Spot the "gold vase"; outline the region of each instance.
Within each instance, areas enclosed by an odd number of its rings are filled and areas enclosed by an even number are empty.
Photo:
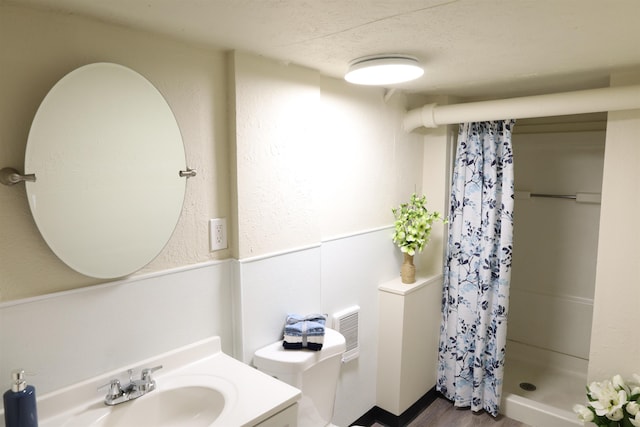
[[[404,257],[402,265],[400,270],[402,283],[409,284],[415,283],[415,276],[416,268],[413,262],[413,255],[408,255],[407,253],[403,253],[403,257]]]

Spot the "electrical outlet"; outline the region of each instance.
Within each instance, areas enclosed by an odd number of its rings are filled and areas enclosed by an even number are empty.
[[[215,219],[210,219],[209,223],[210,243],[210,250],[215,251],[225,249],[228,247],[227,240],[227,233],[226,218],[217,218]]]

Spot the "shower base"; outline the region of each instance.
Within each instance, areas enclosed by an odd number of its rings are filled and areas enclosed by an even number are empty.
[[[501,413],[510,418],[517,420],[533,427],[573,427],[582,425],[572,410],[573,404],[586,402],[585,388],[587,381],[587,360],[529,346],[509,340],[507,344],[507,357],[505,368]]]

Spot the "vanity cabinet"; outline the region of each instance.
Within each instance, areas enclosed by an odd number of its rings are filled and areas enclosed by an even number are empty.
[[[264,421],[256,425],[256,427],[297,427],[297,416],[298,406],[296,402],[294,404],[285,409]]]

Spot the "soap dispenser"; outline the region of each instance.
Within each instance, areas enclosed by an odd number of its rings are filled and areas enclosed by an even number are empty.
[[[35,389],[32,385],[27,385],[24,379],[24,370],[16,370],[12,372],[12,384],[11,389],[6,391],[3,396],[4,402],[4,414],[6,427],[38,427]]]

